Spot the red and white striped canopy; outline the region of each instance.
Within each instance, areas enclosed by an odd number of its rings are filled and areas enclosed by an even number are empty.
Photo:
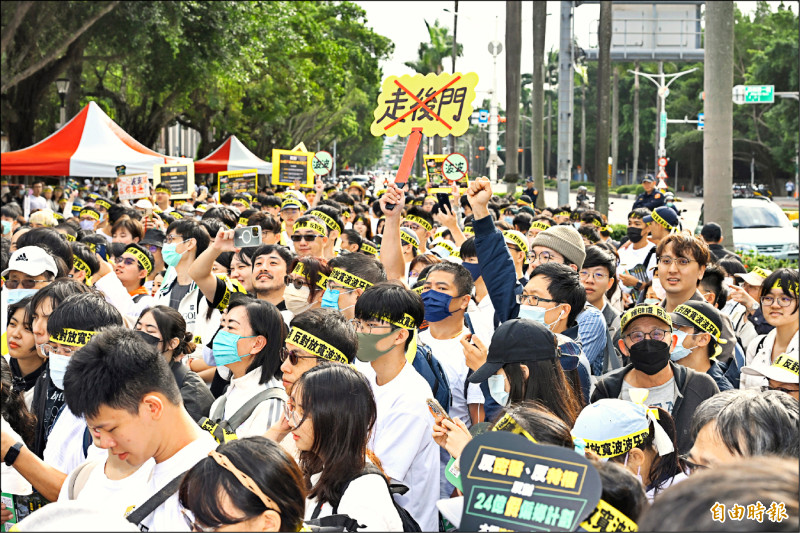
[[[139,143],[112,120],[94,101],[90,101],[82,110],[59,130],[32,146],[0,155],[0,172],[4,175],[99,177],[117,177],[115,166],[126,165],[126,174],[145,173],[152,177],[154,165],[190,161],[191,159],[164,156]]]
[[[272,175],[272,164],[261,159],[256,156],[251,152],[240,142],[236,136],[231,136],[216,150],[204,158],[195,162],[195,173],[200,174],[234,170],[244,170],[256,168],[259,174]]]

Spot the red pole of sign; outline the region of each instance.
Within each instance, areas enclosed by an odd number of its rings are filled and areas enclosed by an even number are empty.
[[[406,183],[420,143],[422,134],[422,128],[412,128],[412,132],[409,136],[405,150],[396,175],[395,182],[397,184],[401,184]]]

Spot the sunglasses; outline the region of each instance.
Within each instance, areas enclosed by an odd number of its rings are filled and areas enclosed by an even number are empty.
[[[285,276],[284,280],[286,287],[293,285],[295,289],[301,289],[302,287],[309,286],[309,283],[305,280],[301,278],[293,278],[289,276]]]
[[[313,234],[309,234],[301,235],[295,234],[291,236],[291,240],[294,242],[300,242],[301,240],[305,240],[305,242],[313,242],[315,239],[321,237],[318,235]]]
[[[138,262],[136,259],[132,258],[115,257],[115,263],[118,264],[123,263],[128,266],[131,266],[137,264]]]
[[[288,359],[292,365],[297,365],[300,359],[316,359],[319,357],[315,356],[300,355],[301,352],[298,350],[288,350],[287,348],[283,348],[280,355],[281,361],[284,362]]]
[[[4,285],[9,289],[15,289],[21,285],[25,289],[31,289],[35,288],[36,284],[40,282],[49,281],[46,279],[26,279],[20,280],[8,280]]]

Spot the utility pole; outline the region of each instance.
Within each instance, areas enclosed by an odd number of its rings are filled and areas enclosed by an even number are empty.
[[[544,206],[544,178],[545,168],[543,155],[544,141],[543,137],[544,77],[545,62],[544,55],[546,20],[546,12],[547,6],[546,2],[534,2],[532,7],[533,11],[533,60],[532,93],[531,154],[531,175],[534,180],[534,186],[540,192],[538,206]]]
[[[561,0],[560,27],[559,72],[558,107],[558,172],[557,176],[558,198],[558,205],[569,204],[570,177],[573,153],[573,106],[574,102],[573,87],[572,32],[571,22],[573,2],[566,0]]]
[[[493,74],[491,100],[489,122],[489,153],[488,158],[489,176],[491,183],[496,183],[498,166],[503,163],[499,158],[497,151],[498,133],[498,123],[499,119],[498,114],[497,83],[497,56],[502,52],[503,46],[497,39],[497,18],[496,23],[495,40],[489,43],[488,49],[493,58]]]
[[[452,49],[452,73],[456,72],[457,44],[456,36],[457,36],[458,1],[459,0],[454,0],[454,9],[453,13],[454,17],[453,38]],[[449,137],[450,151],[452,153],[456,151],[455,144],[456,146],[456,137],[452,136]],[[469,164],[472,164],[471,160]]]
[[[608,198],[609,180],[608,171],[610,120],[610,108],[609,101],[611,85],[611,59],[610,54],[612,26],[612,0],[605,0],[600,2],[599,38],[598,47],[598,76],[597,109],[594,181],[595,185],[595,209],[603,214],[608,215]]]
[[[733,83],[734,11],[733,1],[707,2],[706,7],[704,88],[706,96],[704,106],[703,159],[704,217],[706,222],[715,222],[721,226],[724,246],[729,249],[733,249],[732,214],[733,103],[732,101]]]
[[[629,184],[638,184],[638,178],[639,146],[639,79],[638,75],[639,71],[639,64],[637,60],[635,64],[634,76],[635,74],[634,87],[633,114],[633,174]]]
[[[616,66],[613,70],[613,87],[611,136],[612,177],[611,187],[616,184],[618,168],[619,126],[619,72]]]

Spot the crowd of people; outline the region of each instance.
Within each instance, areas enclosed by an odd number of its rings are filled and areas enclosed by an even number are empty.
[[[602,498],[583,530],[739,530],[798,530],[799,375],[798,269],[749,267],[723,246],[720,226],[709,221],[697,236],[682,228],[678,213],[650,188],[629,213],[626,236],[616,241],[604,215],[588,207],[543,207],[530,183],[518,198],[494,195],[489,180],[478,177],[465,190],[449,185],[448,201],[409,184],[316,183],[313,188],[277,187],[251,191],[197,189],[189,198],[175,199],[168,185],[157,184],[148,198],[120,200],[112,187],[46,189],[41,182],[20,197],[3,192],[2,221],[2,421],[0,444],[3,530],[232,531],[457,531],[465,499],[460,459],[469,443],[488,430],[512,431],[539,445],[569,449],[589,460],[602,479]],[[259,237],[242,247],[241,231]]]

